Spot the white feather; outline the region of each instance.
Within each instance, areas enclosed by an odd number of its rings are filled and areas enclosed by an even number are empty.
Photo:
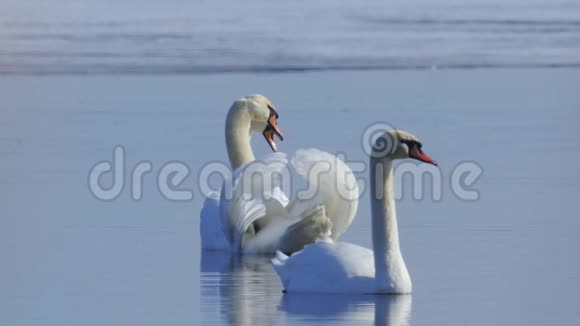
[[[295,156],[289,161],[285,153],[274,153],[266,156],[260,160],[252,162],[235,171],[232,180],[227,180],[225,184],[221,196],[220,210],[225,233],[232,243],[240,237],[253,237],[240,242],[246,247],[243,252],[266,253],[281,248],[296,248],[297,243],[312,243],[317,239],[330,236],[335,240],[343,233],[351,223],[357,208],[358,198],[358,190],[356,180],[351,170],[336,156],[314,149],[304,149],[296,152]],[[247,232],[250,225],[239,221],[247,219],[238,206],[232,204],[245,197],[261,201],[266,209],[265,215],[251,222],[257,232]],[[289,228],[304,218],[319,205],[323,206],[326,213],[302,228]],[[331,226],[330,231],[325,225]],[[291,230],[292,234],[285,234]]]

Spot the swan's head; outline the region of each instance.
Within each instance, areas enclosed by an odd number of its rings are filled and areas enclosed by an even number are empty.
[[[262,133],[268,143],[273,151],[276,152],[277,148],[275,141],[275,135],[281,140],[283,140],[283,136],[277,122],[279,115],[273,103],[265,96],[259,94],[255,94],[244,97],[241,100],[247,103],[246,107],[250,116],[251,121],[250,130],[252,132]]]
[[[422,144],[417,137],[407,132],[400,130],[391,130],[386,132],[377,139],[373,145],[372,154],[373,157],[384,158],[393,160],[410,158],[414,159],[437,166],[437,163],[422,150]]]

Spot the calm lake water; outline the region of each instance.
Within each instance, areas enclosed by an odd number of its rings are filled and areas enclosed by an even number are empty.
[[[297,74],[237,74],[174,76],[0,76],[1,117],[0,122],[0,324],[8,325],[236,324],[241,325],[295,324],[350,325],[354,324],[429,325],[571,325],[580,322],[580,264],[578,260],[580,220],[575,212],[580,189],[580,137],[577,124],[580,119],[580,69],[508,69],[424,71],[313,72]],[[196,184],[198,171],[209,161],[226,161],[223,133],[225,113],[232,101],[240,96],[258,91],[268,95],[280,109],[280,124],[287,138],[279,147],[288,153],[306,145],[348,154],[348,160],[366,160],[360,142],[363,128],[376,121],[385,121],[420,136],[427,152],[439,162],[443,176],[442,199],[431,201],[428,188],[424,200],[413,200],[410,187],[398,203],[402,248],[414,285],[414,294],[400,297],[282,295],[280,284],[266,258],[233,259],[221,253],[201,252],[199,245],[199,214],[203,201]],[[140,161],[151,160],[154,170],[145,177],[142,201],[132,201],[128,183],[120,197],[108,203],[91,196],[87,184],[88,171],[97,162],[111,159],[114,146],[120,144],[126,149],[127,173]],[[183,186],[194,191],[194,200],[183,203],[165,200],[156,188],[156,175],[164,162],[180,160],[192,169]],[[458,199],[449,188],[451,170],[463,161],[474,161],[483,168],[484,174],[475,184],[481,199],[469,202]],[[369,201],[365,193],[356,220],[341,240],[371,247]],[[252,143],[259,154],[269,149],[259,136]]]

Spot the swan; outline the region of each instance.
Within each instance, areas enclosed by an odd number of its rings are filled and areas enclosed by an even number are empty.
[[[264,95],[256,94],[243,97],[233,103],[227,115],[225,132],[228,157],[234,174],[225,180],[220,193],[209,194],[202,209],[200,229],[203,249],[228,250],[243,254],[272,254],[277,250],[290,254],[321,238],[338,239],[352,222],[358,205],[358,186],[353,173],[345,163],[334,155],[312,148],[298,150],[292,157],[278,151],[275,138],[284,139],[278,124],[279,115],[273,103]],[[251,133],[262,133],[273,152],[257,160],[253,154],[250,141]],[[302,191],[315,189],[314,192]]]
[[[381,135],[374,143],[370,157],[370,179],[373,251],[353,244],[341,242],[336,243],[330,239],[321,239],[289,257],[278,251],[272,261],[273,265],[287,292],[349,293],[354,294],[403,294],[412,292],[412,283],[400,250],[398,230],[393,191],[393,177],[392,164],[395,159],[413,158],[426,163],[437,165],[429,156],[422,151],[422,145],[415,136],[400,130],[392,130]]]

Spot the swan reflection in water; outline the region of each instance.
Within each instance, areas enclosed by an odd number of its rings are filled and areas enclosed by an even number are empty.
[[[282,287],[268,256],[250,256],[238,257],[225,252],[207,251],[203,250],[201,260],[201,307],[203,324],[210,323],[224,323],[238,325],[268,325],[279,324],[284,321],[336,325],[342,322],[346,325],[363,322],[378,325],[409,325],[412,299],[411,295],[350,295],[282,293]]]
[[[395,326],[409,325],[412,299],[412,295],[359,295],[337,294],[304,294],[290,293],[283,296],[280,306],[280,309],[292,316],[296,316],[301,320],[307,322],[316,322],[327,321],[332,324],[338,320],[342,320],[349,324],[359,322],[374,322],[374,325],[390,325]]]
[[[201,294],[202,324],[214,324],[218,322],[236,325],[278,325],[279,315],[276,311],[276,307],[282,295],[279,280],[271,265],[270,257],[264,256],[236,256],[226,252],[207,251],[203,250],[201,260]]]

